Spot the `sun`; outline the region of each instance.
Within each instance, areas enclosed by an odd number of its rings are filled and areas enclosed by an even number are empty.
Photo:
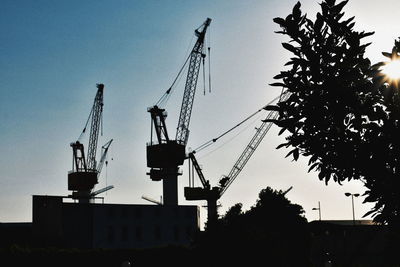
[[[396,59],[386,63],[382,68],[381,71],[390,79],[388,80],[397,81],[400,79],[400,59]]]

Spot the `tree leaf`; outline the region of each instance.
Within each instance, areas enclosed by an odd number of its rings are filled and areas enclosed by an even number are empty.
[[[313,163],[308,170],[308,172],[310,172],[320,164],[318,163]]]
[[[291,45],[287,43],[282,43],[282,46],[289,51],[295,54],[298,54],[298,49]]]
[[[268,85],[272,86],[285,87],[287,86],[283,83],[275,82],[277,83],[272,83]]]
[[[332,7],[332,12],[336,14],[339,13],[348,2],[348,0],[344,0],[346,1],[343,1],[336,5]]]
[[[283,147],[288,147],[290,145],[289,141],[288,143],[283,143],[277,146],[276,149],[279,149]]]
[[[301,12],[300,9],[301,3],[299,2],[297,2],[295,6],[294,6],[292,11],[293,17],[295,20],[299,20],[301,16]]]
[[[280,109],[280,107],[275,105],[268,105],[266,106],[262,109],[269,111],[279,111]]]
[[[274,18],[273,21],[283,27],[287,24],[286,23],[285,19],[278,17],[276,18]]]
[[[299,157],[299,150],[297,147],[295,150],[294,148],[293,156],[295,161],[297,161]]]
[[[321,30],[324,22],[323,15],[322,17],[321,13],[317,13],[317,18],[314,25],[314,29],[316,33],[321,33]]]
[[[384,52],[382,52],[382,55],[386,57],[391,59],[392,57],[392,53]]]

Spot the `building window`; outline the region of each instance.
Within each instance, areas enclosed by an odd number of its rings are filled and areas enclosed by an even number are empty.
[[[142,229],[139,225],[138,227],[137,225],[135,233],[136,240],[142,241],[143,240],[143,236]]]
[[[174,240],[177,241],[178,241],[180,237],[179,234],[179,230],[178,226],[174,226],[173,230]]]
[[[154,231],[155,239],[157,240],[161,240],[161,230],[160,226],[156,225],[158,226],[155,226]]]
[[[127,226],[123,226],[121,230],[121,241],[128,241],[129,235],[128,227]]]
[[[114,230],[113,226],[108,226],[108,228],[107,239],[109,243],[113,243],[114,241]]]

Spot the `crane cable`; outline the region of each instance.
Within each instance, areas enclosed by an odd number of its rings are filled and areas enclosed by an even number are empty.
[[[77,140],[79,142],[81,142],[83,138],[90,120],[93,114],[94,109],[94,105],[93,105],[86,122],[84,128],[81,133]],[[103,117],[101,114],[100,120],[101,132],[101,136],[103,136]]]
[[[209,93],[211,93],[211,61],[210,63],[211,59],[210,53],[211,41],[211,28],[210,28],[207,33],[207,41],[206,39],[208,46],[207,44],[208,50],[208,68],[209,74],[208,72],[209,76],[208,78],[209,82],[208,80],[209,86]]]
[[[163,95],[156,103],[157,106],[161,106],[163,103],[167,101],[174,86],[181,74],[187,64],[188,61],[191,56],[191,54],[189,54],[189,55],[186,59],[183,65],[175,78],[172,84],[169,88]]]
[[[208,63],[209,77],[208,76],[209,80],[208,78],[209,82],[209,93],[211,93],[211,65],[210,60],[211,62],[210,50],[210,46],[208,46]]]
[[[93,112],[93,108],[92,108],[89,115],[83,130],[77,140],[78,142],[82,142],[81,141],[86,131],[86,129],[88,125],[88,124]]]
[[[192,48],[193,38],[194,40],[194,35],[192,35],[190,42],[186,50],[185,55],[188,55],[185,60],[183,65],[175,78],[173,82],[169,88],[163,95],[156,103],[155,105],[160,106],[167,102],[171,94],[170,94],[175,84],[181,76],[181,74],[188,62],[191,56],[191,50],[189,54],[188,53],[191,46]]]
[[[281,98],[281,95],[279,95],[272,100],[266,105],[259,109],[255,112],[237,124],[233,127],[223,133],[217,137],[210,140],[204,143],[192,151],[195,153],[209,146],[214,143],[219,139],[235,129],[250,119],[257,114],[263,110],[269,105]]]
[[[199,157],[196,158],[198,159],[202,159],[213,153],[218,150],[232,141],[241,134],[245,131],[257,121],[260,119],[261,115],[260,115],[255,118],[246,126],[242,130],[225,142],[216,148],[203,155]]]
[[[191,56],[192,52],[192,50],[187,57],[183,65],[179,71],[172,84],[171,85],[158,101],[156,102],[155,106],[160,106],[167,102],[169,98],[175,84],[181,76],[181,74],[188,62]],[[210,48],[208,45],[209,65],[209,92],[211,92],[211,83],[210,64]],[[192,38],[186,52],[186,55],[192,45],[194,35],[192,35]],[[203,73],[204,87],[205,87],[205,73]],[[204,63],[204,57],[203,60],[203,72],[205,72]],[[205,24],[201,24],[196,30],[197,30],[203,26]],[[204,89],[204,95],[205,93],[205,88]],[[209,32],[208,35],[209,37]]]
[[[205,55],[204,53],[202,57],[203,72],[203,95],[207,94],[206,93],[206,84],[205,80],[206,82],[205,77],[206,77],[205,74]]]

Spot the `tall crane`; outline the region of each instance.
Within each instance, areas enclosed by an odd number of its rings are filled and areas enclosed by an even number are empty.
[[[163,203],[166,205],[178,205],[177,179],[180,174],[179,168],[183,163],[186,158],[186,146],[189,135],[189,126],[199,71],[201,64],[201,60],[205,58],[204,47],[205,36],[207,29],[211,22],[211,18],[207,18],[205,22],[200,27],[195,30],[197,40],[185,64],[189,61],[189,65],[187,75],[183,97],[176,135],[176,139],[172,141],[169,137],[165,121],[167,116],[165,109],[161,108],[157,104],[149,108],[148,111],[151,115],[152,124],[151,129],[151,141],[147,145],[147,166],[151,168],[148,174],[153,181],[158,181],[163,180]],[[153,142],[153,127],[157,139]],[[166,95],[171,92],[172,86],[167,90]]]
[[[260,126],[256,128],[256,132],[233,166],[228,175],[223,175],[219,181],[219,185],[211,188],[209,181],[205,179],[201,169],[195,157],[195,153],[196,151],[189,153],[189,158],[200,180],[202,187],[194,187],[194,183],[188,185],[190,186],[184,188],[184,193],[186,200],[207,200],[208,226],[212,227],[218,218],[217,206],[217,202],[222,196],[244,168],[246,164],[271,127],[272,125],[272,120],[276,119],[278,115],[278,111],[270,111],[262,122]],[[283,92],[280,97],[280,101],[287,99],[289,93]]]
[[[70,144],[73,151],[73,162],[72,169],[68,174],[68,190],[73,191],[72,198],[77,199],[83,203],[88,203],[90,199],[92,190],[98,182],[98,176],[99,172],[97,167],[96,158],[97,147],[100,125],[102,120],[104,84],[96,84],[97,91],[92,108],[82,134],[85,133],[87,127],[90,119],[91,119],[90,133],[88,145],[88,150],[87,157],[85,157],[84,146],[80,141],[81,137],[77,141]]]

